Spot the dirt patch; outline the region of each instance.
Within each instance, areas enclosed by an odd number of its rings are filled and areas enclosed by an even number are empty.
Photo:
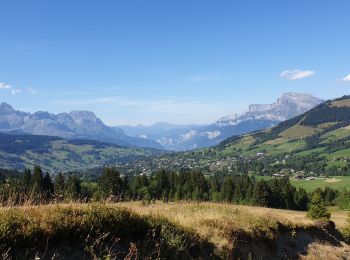
[[[343,240],[340,234],[336,229],[328,230],[325,228],[314,227],[306,229],[291,229],[281,226],[279,231],[275,232],[270,232],[255,234],[249,234],[244,231],[233,231],[232,236],[233,248],[226,259],[310,259],[350,259],[350,247]]]
[[[329,183],[337,183],[343,180],[340,179],[328,179],[324,182]]]

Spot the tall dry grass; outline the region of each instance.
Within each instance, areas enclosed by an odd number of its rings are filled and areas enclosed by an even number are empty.
[[[163,229],[162,233],[153,236],[157,242],[160,235],[172,249],[181,250],[188,250],[187,246],[192,244],[200,247],[206,245],[210,248],[213,244],[215,248],[215,255],[223,257],[234,248],[233,234],[243,232],[252,238],[276,240],[276,234],[283,228],[292,238],[295,231],[312,229],[315,224],[312,220],[308,219],[305,212],[226,204],[227,203],[193,202],[164,203],[158,201],[154,203],[134,202],[111,203],[105,202],[83,204],[79,203],[62,203],[34,206],[32,200],[27,200],[22,207],[13,207],[9,204],[0,210],[0,237],[21,232],[19,237],[34,237],[41,233],[42,243],[46,243],[45,237],[53,238],[63,230],[84,230],[86,242],[91,255],[111,255],[116,254],[120,237],[110,236],[109,232],[116,222],[120,228],[114,230],[123,230],[125,235],[132,230],[133,222],[128,218],[123,219],[114,217],[116,215],[125,214],[143,223],[147,223],[147,231]],[[327,256],[335,252],[334,259],[342,259],[341,256],[349,256],[350,249],[347,245],[337,246],[320,243],[316,241],[308,245],[308,259],[316,259],[317,255]],[[129,258],[133,260],[133,254],[140,254],[138,246],[135,244],[130,246]],[[346,212],[336,212],[336,219],[340,219],[343,224]],[[101,230],[93,236],[87,231],[89,227]],[[15,227],[14,231],[5,234],[6,227]],[[65,233],[65,239],[70,239],[70,233]],[[3,249],[3,255],[10,253]],[[152,242],[156,249],[158,244]],[[72,237],[77,237],[74,231]],[[126,257],[125,247],[124,245],[124,256]],[[99,251],[102,246],[105,251]],[[12,241],[19,241],[14,238]]]
[[[193,229],[196,232],[216,245],[220,249],[229,249],[231,246],[231,233],[236,230],[243,230],[248,233],[252,234],[255,232],[267,232],[277,230],[281,225],[293,228],[305,228],[313,225],[313,221],[307,218],[305,212],[282,210],[266,208],[236,205],[222,203],[200,202],[188,202],[166,203],[158,202],[147,205],[140,202],[128,202],[118,204],[118,207],[122,207],[141,215],[148,215],[164,217],[182,226]]]

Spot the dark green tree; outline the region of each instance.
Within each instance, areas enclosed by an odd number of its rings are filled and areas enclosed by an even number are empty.
[[[21,182],[23,190],[27,195],[30,191],[32,186],[32,174],[30,169],[24,169],[24,170]]]
[[[79,178],[75,175],[70,175],[67,179],[66,185],[65,192],[67,196],[70,200],[76,200],[80,198],[81,192],[81,182]]]
[[[34,194],[38,195],[42,194],[44,190],[43,183],[43,174],[42,169],[38,166],[34,166],[32,180],[32,185]]]
[[[230,202],[233,200],[234,187],[234,183],[233,182],[232,177],[228,176],[224,179],[221,189],[220,194],[220,196],[223,201]]]
[[[62,173],[58,173],[55,178],[54,182],[54,186],[55,194],[57,197],[62,197],[64,195],[65,185],[65,178],[63,174]]]
[[[111,196],[121,196],[123,193],[124,186],[122,178],[121,178],[119,173],[115,168],[109,167],[105,167],[101,176],[99,179],[98,183],[99,189],[101,193],[104,198]]]
[[[324,201],[318,193],[314,193],[311,199],[308,210],[307,214],[309,218],[314,219],[330,219],[331,214],[330,213],[328,210]]]
[[[270,206],[271,196],[271,191],[269,188],[268,184],[263,180],[257,182],[254,188],[253,195],[253,204],[256,205],[264,207],[266,207]]]
[[[308,200],[309,202],[309,197],[305,189],[301,188],[300,187],[294,195],[294,202],[297,208],[295,208],[299,210],[306,211],[307,210]]]
[[[45,174],[42,181],[43,189],[43,193],[45,197],[46,200],[48,200],[52,198],[54,193],[54,185],[52,181],[51,177],[49,173],[45,173]]]

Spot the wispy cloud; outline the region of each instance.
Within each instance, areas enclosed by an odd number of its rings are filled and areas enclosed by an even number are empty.
[[[186,77],[186,80],[193,82],[202,82],[211,81],[220,80],[224,78],[223,76],[218,73],[212,73],[208,74],[197,75]]]
[[[313,76],[315,73],[315,72],[310,70],[306,70],[302,71],[302,70],[295,69],[293,70],[286,70],[281,72],[280,75],[282,77],[288,80],[296,80],[305,78]]]
[[[25,92],[29,93],[33,95],[35,95],[39,92],[36,89],[29,87],[23,90],[22,88],[15,88],[13,87],[9,84],[2,82],[0,82],[0,90],[8,90],[13,96],[20,93]]]
[[[2,82],[0,82],[0,89],[11,89],[11,86],[9,84]]]
[[[13,96],[17,94],[22,92],[22,90],[20,89],[16,89],[12,88],[11,91],[11,93]]]
[[[350,74],[348,75],[343,78],[342,77],[342,81],[346,82],[350,82]]]
[[[137,106],[141,104],[140,102],[133,100],[132,100],[117,96],[113,96],[115,97],[101,97],[97,98],[81,99],[63,99],[55,100],[54,102],[59,105],[79,106],[82,105],[95,105],[112,104],[118,106]]]
[[[36,89],[29,87],[26,89],[30,94],[34,95],[38,94],[38,91]]]
[[[179,99],[170,97],[162,99],[144,100],[118,96],[113,97],[103,97],[83,99],[61,99],[53,101],[58,106],[71,109],[85,109],[97,111],[103,111],[106,113],[104,120],[113,126],[130,119],[124,118],[122,121],[121,117],[117,117],[107,114],[111,111],[118,111],[122,113],[137,113],[141,119],[136,123],[145,123],[144,118],[153,118],[152,122],[161,121],[168,121],[180,123],[200,122],[201,123],[214,121],[222,115],[223,111],[228,111],[235,110],[231,101],[230,103],[220,102],[207,102],[195,100]],[[234,106],[238,106],[236,103]]]

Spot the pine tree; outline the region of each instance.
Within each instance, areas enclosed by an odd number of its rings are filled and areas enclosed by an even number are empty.
[[[314,219],[330,219],[330,213],[328,210],[324,201],[318,193],[314,193],[311,199],[311,201],[309,205],[308,213],[307,214],[309,218]]]
[[[69,199],[73,200],[77,200],[80,197],[81,193],[81,183],[80,179],[76,176],[74,175],[70,175],[67,180],[66,187],[65,191]]]
[[[267,183],[263,180],[258,182],[257,182],[254,189],[253,198],[253,204],[256,205],[265,207],[270,206],[270,204],[271,198],[270,200],[271,191],[269,188]]]
[[[227,176],[224,180],[221,188],[220,195],[222,199],[223,200],[227,202],[231,202],[233,198],[234,189],[234,185],[231,177]]]
[[[43,187],[43,174],[42,169],[38,166],[34,166],[32,180],[32,184],[33,190],[36,195],[38,195],[42,194],[44,190]]]
[[[103,172],[98,182],[98,185],[101,192],[104,197],[113,196],[118,196],[122,194],[123,190],[123,181],[120,176],[119,172],[116,169],[107,167],[105,168],[104,168]]]
[[[307,210],[307,206],[309,198],[307,193],[305,189],[301,188],[299,188],[297,192],[294,195],[294,201],[298,210],[302,210],[303,211]]]
[[[58,196],[63,196],[65,187],[65,179],[63,174],[61,173],[57,173],[59,174],[55,177],[54,184],[55,195]]]
[[[30,169],[24,169],[24,170],[21,183],[24,191],[27,195],[29,193],[32,185],[32,175]]]
[[[43,178],[42,185],[43,183],[43,192],[44,194],[46,199],[50,199],[53,195],[54,191],[54,185],[52,181],[51,177],[49,173],[46,173]]]

